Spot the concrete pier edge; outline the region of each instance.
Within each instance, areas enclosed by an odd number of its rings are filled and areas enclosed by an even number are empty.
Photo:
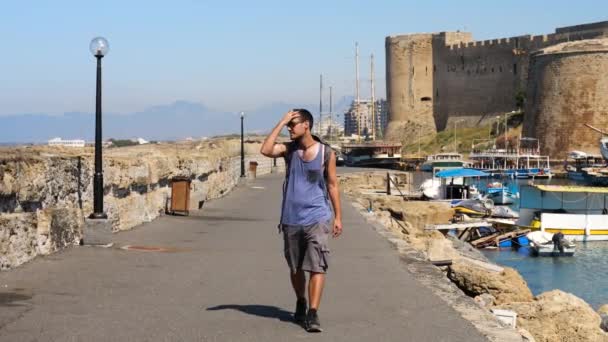
[[[512,329],[501,322],[488,311],[483,309],[467,296],[454,284],[450,281],[440,268],[427,261],[422,254],[392,232],[376,219],[374,215],[350,197],[346,196],[348,201],[366,220],[377,233],[385,238],[390,245],[399,253],[401,262],[405,269],[419,282],[428,288],[474,326],[478,331],[492,341],[503,342],[527,341],[516,329]]]

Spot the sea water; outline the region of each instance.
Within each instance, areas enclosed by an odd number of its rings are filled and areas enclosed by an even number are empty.
[[[514,268],[522,275],[534,295],[556,289],[571,293],[583,299],[595,309],[604,304],[608,304],[608,241],[598,241],[594,242],[576,242],[576,250],[573,257],[536,257],[531,255],[529,247],[509,248],[504,248],[489,250],[482,250],[483,254],[497,264]],[[490,182],[502,182],[513,194],[518,193],[521,186],[532,181],[536,184],[576,184],[576,182],[566,179],[512,179],[507,177],[501,179],[489,178],[481,179],[472,183],[477,185],[480,190],[484,191]],[[419,182],[426,178],[431,178],[430,173],[416,173],[414,179]],[[518,212],[518,199],[510,207]]]
[[[504,248],[492,250],[483,250],[484,254],[492,261],[498,264],[514,268],[522,275],[534,295],[555,289],[571,293],[584,300],[596,309],[603,304],[608,304],[608,241],[596,241],[592,242],[576,242],[576,250],[573,257],[536,257],[531,255],[529,247],[511,248]],[[527,183],[531,180],[504,180],[510,191],[517,192],[522,185]],[[566,179],[534,180],[535,184],[576,184],[576,182]],[[515,210],[519,210],[517,199],[510,207]]]
[[[537,257],[530,255],[530,247],[510,248],[504,248],[492,250],[483,250],[483,254],[495,263],[516,269],[526,281],[533,294],[537,295],[543,292],[557,289],[574,294],[587,302],[595,309],[604,304],[608,304],[608,241],[576,242],[576,251],[573,257]]]

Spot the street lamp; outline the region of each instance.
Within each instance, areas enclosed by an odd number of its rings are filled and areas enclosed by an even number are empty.
[[[456,135],[457,129],[457,123],[460,123],[464,121],[465,120],[455,120],[454,123],[454,138],[455,152],[458,152],[457,137],[456,139],[457,133]]]
[[[500,116],[497,115],[496,118],[496,137],[499,137],[500,133]],[[494,149],[498,148],[497,147],[496,145],[496,141],[497,139],[495,137],[494,145]]]
[[[96,90],[96,109],[95,132],[95,168],[93,189],[94,197],[94,210],[92,214],[90,214],[89,218],[94,219],[106,219],[107,217],[103,209],[103,181],[102,158],[102,114],[101,99],[102,95],[101,86],[101,59],[109,52],[109,45],[107,40],[102,37],[95,37],[91,42],[89,47],[92,54],[96,57],[97,61]]]
[[[244,112],[240,112],[241,126],[241,173],[240,177],[245,177],[245,167],[244,148]]]

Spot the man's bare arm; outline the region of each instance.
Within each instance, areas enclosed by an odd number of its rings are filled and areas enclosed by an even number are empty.
[[[265,156],[272,158],[282,157],[287,150],[285,144],[277,144],[276,140],[282,129],[286,124],[290,122],[293,118],[298,116],[300,114],[297,112],[290,111],[283,117],[266,138],[261,146],[260,153]]]
[[[326,167],[328,172],[327,179],[327,185],[329,196],[333,206],[335,215],[333,231],[333,236],[338,237],[342,232],[342,216],[339,191],[338,184],[336,166],[336,154],[332,151],[330,158]]]

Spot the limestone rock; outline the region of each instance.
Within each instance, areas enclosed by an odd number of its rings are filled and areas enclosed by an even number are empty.
[[[474,297],[474,301],[480,306],[484,308],[488,308],[495,304],[496,298],[489,293],[485,293]]]
[[[599,314],[601,319],[601,323],[600,326],[602,330],[608,332],[608,304],[603,304],[598,310],[598,314]]]
[[[36,226],[36,218],[35,214],[29,213],[14,213],[12,214],[0,214],[0,270],[4,269],[8,269],[24,263],[32,259],[36,256],[36,248],[37,242],[35,226]]]
[[[537,341],[542,342],[558,341],[579,342],[600,341],[604,342],[608,341],[608,334],[600,330],[600,317],[585,301],[571,294],[558,290],[553,290],[542,294],[534,298],[533,302],[517,302],[501,305],[499,308],[513,310],[518,313],[517,324],[532,334]]]
[[[458,257],[458,253],[453,247],[451,241],[444,238],[440,239],[437,238],[433,239],[428,239],[426,242],[426,248],[427,256],[430,261],[435,261],[452,260]]]
[[[525,281],[517,271],[511,268],[505,267],[501,272],[497,272],[491,269],[482,267],[478,264],[471,263],[463,259],[459,260],[455,260],[449,269],[448,276],[457,286],[470,296],[474,297],[486,293],[490,294],[496,298],[495,304],[499,304],[513,302],[523,302],[532,301],[533,296]]]
[[[520,335],[521,335],[522,339],[523,342],[535,342],[536,340],[532,334],[527,330],[523,328],[519,327],[518,326],[517,330]]]
[[[88,147],[76,149],[42,146],[33,147],[0,148],[0,269],[15,267],[39,255],[49,254],[80,241],[85,217],[93,211],[93,148]],[[115,231],[126,230],[143,223],[148,222],[165,213],[171,196],[170,180],[176,176],[185,176],[192,180],[190,195],[190,210],[198,209],[205,200],[222,197],[238,183],[240,173],[239,140],[235,139],[218,139],[211,142],[200,143],[152,144],[104,150],[104,209]],[[272,160],[258,155],[260,143],[246,143],[246,163],[254,159],[259,162],[258,174],[270,173]],[[281,166],[283,161],[279,158],[276,165]]]

